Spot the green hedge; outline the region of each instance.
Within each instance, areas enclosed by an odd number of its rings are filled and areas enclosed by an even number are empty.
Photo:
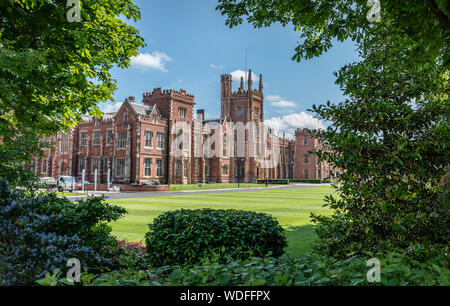
[[[277,221],[267,214],[233,209],[225,210],[202,209],[192,210],[181,209],[164,213],[156,218],[153,223],[149,225],[150,231],[145,234],[147,248],[152,264],[156,266],[194,264],[215,254],[221,258],[230,257],[236,259],[243,259],[252,256],[266,256],[270,254],[275,257],[282,255],[287,244],[284,231]]]
[[[258,179],[257,182],[259,184],[265,184],[267,180],[268,185],[269,184],[281,184],[300,183],[318,183],[316,184],[324,183],[328,183],[331,181],[328,179],[322,179],[324,180],[316,179],[267,179],[269,180],[263,179]]]
[[[315,183],[319,184],[323,182],[323,180],[317,179],[290,179],[289,182],[292,183]]]
[[[265,184],[267,180],[268,184],[289,184],[289,180],[287,179],[267,179],[269,180],[262,179],[258,179],[257,182],[259,184]]]

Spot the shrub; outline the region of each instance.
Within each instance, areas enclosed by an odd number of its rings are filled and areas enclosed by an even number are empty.
[[[318,184],[328,182],[330,181],[327,179],[322,180],[320,179],[289,179],[289,183],[313,183]]]
[[[117,240],[110,235],[111,229],[106,223],[117,219],[126,213],[125,209],[115,206],[111,206],[103,202],[103,198],[96,198],[92,197],[75,203],[65,198],[58,198],[55,194],[43,195],[39,194],[35,195],[18,190],[11,190],[5,182],[0,181],[0,277],[2,285],[16,285],[32,283],[54,269],[66,269],[67,260],[74,257],[79,259],[83,267],[95,270],[109,267],[113,268],[119,265],[111,259],[111,255],[118,246]]]
[[[269,184],[289,184],[289,180],[287,179],[258,179],[257,182],[259,184],[265,184],[267,180],[268,185]]]
[[[345,259],[322,257],[306,254],[298,258],[292,258],[288,256],[283,256],[279,258],[253,258],[246,260],[240,260],[232,261],[222,264],[216,261],[205,261],[193,267],[162,267],[153,271],[149,278],[165,285],[178,285],[193,286],[210,285],[214,286],[221,285],[234,286],[238,285],[249,286],[265,285],[270,286],[330,286],[386,285],[390,286],[423,285],[429,286],[436,285],[449,286],[450,273],[445,257],[441,256],[423,263],[412,260],[406,256],[392,253],[384,257],[379,257],[381,266],[381,283],[368,283],[367,274],[370,268],[366,266],[367,260],[373,256],[362,258],[353,256]]]
[[[217,210],[209,209],[187,210],[183,209],[164,213],[156,218],[153,223],[149,225],[150,231],[145,234],[148,252],[154,265],[193,264],[197,263],[201,260],[216,254],[221,258],[228,256],[235,258],[247,258],[252,255],[257,256],[265,256],[270,254],[275,257],[282,255],[287,244],[284,231],[277,221],[267,214],[238,210]]]
[[[114,262],[118,262],[120,265],[117,269],[132,269],[134,270],[147,269],[150,264],[149,258],[147,254],[145,246],[137,242],[128,242],[119,240],[118,242],[120,247],[116,251],[113,258]]]
[[[86,274],[82,276],[83,285],[114,285],[127,286],[150,285],[221,286],[289,286],[293,285],[302,286],[359,286],[376,285],[399,286],[449,286],[450,272],[445,256],[441,256],[422,262],[415,261],[403,255],[391,253],[383,257],[369,256],[365,258],[353,257],[341,259],[322,257],[306,254],[298,258],[292,258],[288,256],[260,258],[251,258],[244,260],[233,260],[222,263],[216,258],[209,260],[203,260],[201,264],[190,267],[184,266],[166,266],[152,269],[146,272],[126,270],[110,272],[98,275]],[[367,273],[371,267],[366,266],[367,260],[372,257],[380,258],[381,268],[381,283],[368,283],[367,278]],[[48,274],[45,278],[38,282],[43,285],[62,285],[67,284],[64,279],[60,279],[57,272],[52,275]]]
[[[324,183],[328,183],[331,181],[328,179],[322,179],[324,180],[318,179],[266,179],[258,179],[257,182],[259,184],[266,184],[266,180],[268,184],[281,184],[300,183],[313,183],[317,184]]]
[[[80,275],[82,285],[85,286],[147,286],[151,284],[147,279],[148,277],[146,271],[131,269],[125,269],[121,270],[117,270],[99,274],[96,274],[84,272]],[[46,273],[44,277],[36,281],[37,284],[44,286],[73,286],[76,284],[62,277],[63,275],[59,269],[55,269],[52,274]],[[157,285],[160,283],[153,283]]]

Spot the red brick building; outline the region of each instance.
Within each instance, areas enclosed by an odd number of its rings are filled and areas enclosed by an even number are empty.
[[[264,127],[264,101],[262,76],[260,76],[258,89],[253,89],[252,73],[250,69],[246,89],[242,77],[239,89],[233,92],[231,75],[221,75],[221,117],[214,120],[205,120],[203,110],[198,110],[194,119],[194,96],[181,89],[180,91],[155,89],[151,92],[143,94],[142,103],[136,103],[134,97],[127,98],[117,112],[104,114],[102,118],[87,116],[76,128],[69,130],[67,134],[59,134],[49,140],[55,143],[55,150],[47,150],[45,159],[35,160],[35,170],[42,176],[72,175],[81,178],[84,169],[85,179],[93,183],[96,172],[98,183],[106,183],[109,171],[112,183],[163,184],[171,183],[188,184],[203,182],[253,182],[257,179],[296,178],[326,178],[330,173],[329,165],[318,164],[315,156],[309,153],[321,147],[318,141],[310,137],[306,129],[296,131],[296,140],[288,140],[283,137],[274,136],[272,130]],[[216,154],[208,154],[213,150]]]
[[[318,140],[311,137],[308,129],[297,129],[295,135],[296,138],[295,143],[295,162],[294,171],[296,179],[323,179],[332,177],[335,175],[332,170],[329,164],[325,162],[319,162],[317,156],[311,153],[323,148],[323,145]]]

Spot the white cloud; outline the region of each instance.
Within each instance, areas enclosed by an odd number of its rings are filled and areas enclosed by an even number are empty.
[[[232,76],[232,80],[236,81],[240,81],[242,76],[243,77],[245,81],[246,77],[246,74],[248,77],[248,72],[246,73],[245,71],[241,70],[236,70],[230,73]],[[257,79],[257,75],[253,72],[252,73],[252,79],[255,81]]]
[[[224,65],[220,65],[210,64],[209,67],[213,69],[217,69],[219,70],[224,68]]]
[[[103,107],[100,107],[103,112],[106,113],[110,113],[117,112],[120,108],[123,102],[119,102],[115,103],[105,103]]]
[[[137,56],[131,57],[131,66],[140,70],[145,71],[148,69],[156,69],[164,72],[168,72],[165,66],[167,62],[173,61],[171,60],[173,59],[166,54],[162,52],[155,51],[152,53],[141,53]]]
[[[294,102],[282,99],[280,96],[276,95],[268,95],[266,99],[270,102],[272,106],[287,108],[292,108],[297,106],[298,105]]]
[[[272,101],[281,100],[281,97],[278,95],[269,95],[265,98],[269,101]]]
[[[299,112],[301,113],[296,113],[287,115],[282,117],[273,117],[264,121],[265,125],[273,129],[277,133],[281,135],[284,132],[287,138],[295,138],[295,130],[298,128],[320,129],[324,129],[325,127],[321,121],[315,118],[311,115],[304,112]]]

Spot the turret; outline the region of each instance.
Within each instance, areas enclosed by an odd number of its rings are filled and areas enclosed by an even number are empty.
[[[262,74],[260,74],[259,87],[259,92],[262,93],[263,91],[263,87]]]
[[[230,113],[230,98],[232,95],[232,75],[230,74],[225,74],[221,75],[221,118],[229,117]]]
[[[222,98],[226,97],[230,97],[232,92],[232,75],[230,74],[224,74],[222,75],[221,76],[221,94]]]

